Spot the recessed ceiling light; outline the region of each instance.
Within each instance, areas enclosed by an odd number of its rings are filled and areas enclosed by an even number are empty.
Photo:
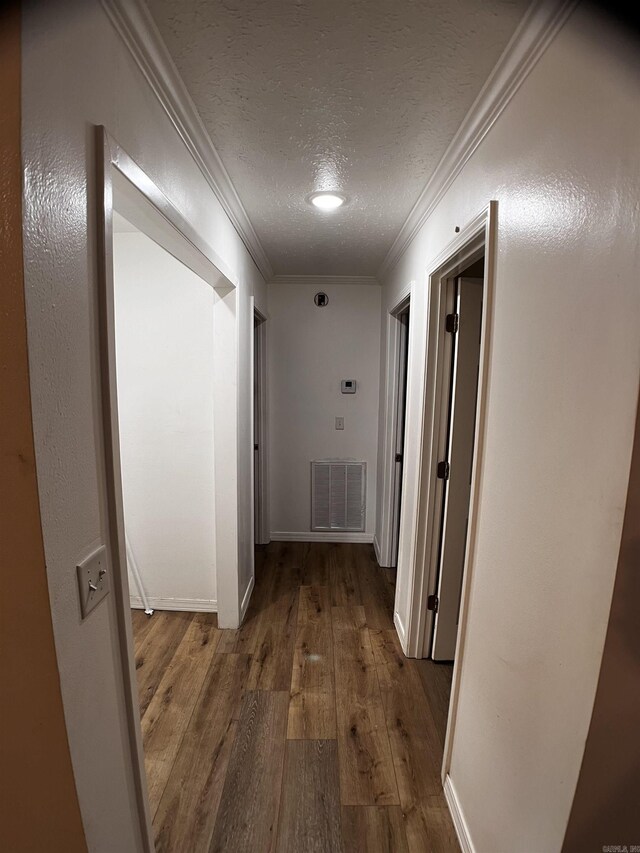
[[[316,192],[307,197],[307,200],[314,206],[320,210],[326,212],[334,211],[346,203],[346,198],[343,194],[336,192]]]

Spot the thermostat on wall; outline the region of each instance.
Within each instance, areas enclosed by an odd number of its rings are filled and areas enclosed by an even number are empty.
[[[341,380],[341,392],[344,394],[356,394],[356,380],[351,380],[347,379],[345,380]]]

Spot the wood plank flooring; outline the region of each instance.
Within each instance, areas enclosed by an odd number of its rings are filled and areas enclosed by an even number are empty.
[[[281,853],[450,853],[459,849],[439,780],[451,679],[451,666],[404,658],[392,623],[394,574],[377,566],[371,545],[312,543],[274,543],[257,551],[255,588],[244,624],[236,631],[218,630],[215,615],[157,612],[150,618],[135,610],[132,615],[149,795],[157,851],[164,853],[250,853],[266,851]]]

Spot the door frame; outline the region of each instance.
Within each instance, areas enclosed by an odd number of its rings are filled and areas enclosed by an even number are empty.
[[[436,590],[439,549],[439,530],[443,483],[437,477],[437,465],[446,440],[447,412],[446,408],[447,382],[444,375],[447,347],[451,347],[450,335],[445,334],[445,318],[450,308],[447,302],[450,281],[483,255],[485,260],[481,346],[469,516],[456,651],[441,778],[445,784],[450,765],[470,604],[470,591],[477,546],[480,492],[482,484],[491,348],[491,322],[494,300],[493,284],[496,259],[497,201],[492,201],[480,213],[462,228],[431,265],[427,277],[427,345],[422,400],[422,421],[420,454],[417,462],[420,473],[415,518],[415,533],[411,569],[408,622],[406,630],[406,654],[411,657],[422,657],[430,637],[433,615],[427,608],[427,596]]]
[[[252,373],[251,381],[253,390],[255,379],[256,353],[259,368],[258,385],[258,413],[255,412],[255,392],[252,396],[252,424],[257,425],[257,435],[252,435],[252,446],[256,440],[261,450],[259,454],[259,471],[258,488],[256,488],[255,476],[252,468],[252,490],[254,497],[254,521],[253,540],[255,544],[270,544],[269,493],[269,455],[268,432],[268,380],[267,357],[268,317],[255,307],[255,302],[252,296],[252,304],[254,328],[253,334]],[[251,454],[255,454],[254,448]]]
[[[412,281],[403,288],[394,305],[387,313],[386,344],[386,381],[384,405],[385,420],[384,427],[383,476],[381,505],[380,539],[374,536],[374,547],[379,566],[390,567],[392,562],[395,482],[395,451],[397,435],[399,368],[401,337],[401,322],[399,317],[406,309],[411,307],[415,283]],[[410,341],[412,336],[412,313],[410,310],[408,334]],[[410,373],[407,363],[407,383]],[[408,362],[410,358],[411,349],[409,349]]]
[[[113,262],[113,220],[114,196],[118,198],[118,210],[203,279],[217,292],[221,306],[231,299],[230,321],[223,327],[225,332],[236,339],[235,298],[236,281],[226,265],[147,175],[108,133],[103,126],[96,126],[97,186],[98,309],[97,347],[96,356],[100,366],[101,450],[99,464],[104,485],[103,520],[116,617],[116,636],[122,677],[130,760],[142,842],[145,853],[154,853],[154,846],[145,769],[130,609],[130,598],[127,568],[120,452],[115,333],[115,296]],[[214,417],[214,441],[237,423],[237,405],[220,411],[221,425]],[[215,445],[214,456],[223,456],[226,449]],[[219,559],[216,529],[216,566]],[[237,359],[234,347],[232,359]],[[220,610],[220,588],[218,598]]]
[[[456,334],[447,336],[446,349],[447,359],[443,365],[445,373],[446,386],[443,390],[442,407],[446,414],[446,435],[440,458],[447,461],[457,468],[458,462],[453,457],[454,426],[458,404],[459,387],[458,386],[460,347],[465,324],[464,319],[466,314],[462,313],[460,330]],[[434,658],[438,629],[443,615],[442,600],[444,562],[447,538],[450,534],[450,509],[452,481],[448,478],[441,481],[443,496],[438,537],[438,563],[436,567],[433,592],[437,597],[438,603],[437,610],[429,612],[432,617],[432,629],[426,634],[423,656]],[[447,309],[457,313],[459,309],[457,303],[460,296],[460,281],[464,276],[447,277],[447,284],[451,291],[446,297]],[[475,434],[475,406],[474,409],[474,430],[472,435],[471,453],[473,453]],[[471,491],[471,482],[469,482],[469,501],[464,500],[464,505],[470,507]],[[482,306],[484,291],[484,282],[481,283],[480,301]],[[455,658],[455,651],[451,657],[440,657],[436,660],[451,660]],[[482,314],[480,313],[480,344],[482,333]],[[477,403],[477,384],[473,402]],[[462,565],[461,582],[464,575],[464,565]],[[476,354],[480,359],[480,346]],[[451,474],[455,476],[455,469]]]
[[[406,408],[408,377],[408,355],[409,349],[410,297],[402,303],[394,314],[395,319],[396,341],[397,352],[396,357],[396,377],[395,382],[396,396],[395,415],[392,435],[393,443],[391,458],[393,465],[393,474],[391,494],[392,506],[391,504],[389,567],[397,569],[402,512],[402,483],[404,479],[404,467],[405,443],[404,438],[406,431]],[[402,458],[401,462],[396,462],[396,453],[402,432]],[[402,410],[402,424],[400,428],[400,418]]]

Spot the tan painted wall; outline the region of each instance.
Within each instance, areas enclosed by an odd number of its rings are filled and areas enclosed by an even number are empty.
[[[600,853],[606,845],[640,845],[640,634],[638,622],[638,604],[640,600],[640,410],[637,419],[626,511],[609,623],[592,718],[583,761],[562,853]]]
[[[365,533],[372,537],[375,520],[379,363],[380,287],[376,285],[353,285],[335,284],[328,278],[324,284],[298,282],[269,284],[269,416],[271,489],[270,494],[271,531],[276,540],[279,533],[309,534],[311,513],[311,460],[332,458],[361,460],[367,462],[367,512]],[[341,395],[340,380],[351,377],[357,381],[356,395]],[[316,308],[313,299],[319,289],[329,295],[329,304],[324,308]],[[335,417],[344,417],[344,430],[335,431]]]
[[[2,119],[0,123],[0,267],[3,281],[0,290],[0,373],[2,408],[0,439],[1,520],[0,665],[2,692],[0,739],[2,792],[0,796],[0,848],[11,853],[46,851],[50,853],[77,853],[86,849],[67,740],[55,651],[40,521],[32,430],[23,281],[20,110],[20,15],[17,6],[0,13],[0,91],[2,95]]]
[[[545,52],[383,284],[383,313],[393,306],[405,285],[415,280],[412,348],[404,505],[409,520],[416,511],[419,398],[424,361],[427,277],[434,261],[456,235],[454,229],[471,221],[493,198],[498,202],[495,284],[483,467],[465,657],[462,668],[458,719],[450,772],[471,837],[478,853],[556,853],[561,850],[581,764],[599,674],[620,545],[632,447],[640,366],[639,210],[640,66],[636,41],[596,18],[586,4],[579,5]],[[403,616],[408,612],[407,556],[411,534],[410,522],[401,536],[396,605]]]
[[[105,539],[107,529],[97,354],[96,156],[94,126],[101,124],[152,179],[237,276],[238,352],[238,453],[231,458],[238,492],[238,549],[244,589],[253,568],[251,471],[253,457],[251,423],[251,336],[253,332],[252,295],[261,311],[266,314],[266,285],[239,236],[98,0],[38,0],[25,4],[23,27],[23,112],[22,135],[25,178],[24,240],[26,299],[34,432],[43,534],[57,656],[72,761],[88,847],[92,853],[133,853],[142,849],[126,725],[123,683],[118,652],[115,596],[111,595],[81,622],[74,567],[79,559]]]

